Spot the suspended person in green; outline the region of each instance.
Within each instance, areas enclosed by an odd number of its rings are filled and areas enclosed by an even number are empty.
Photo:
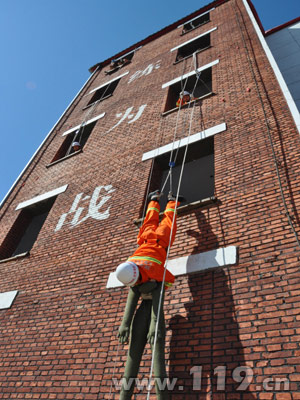
[[[120,265],[116,271],[116,276],[121,282],[130,287],[123,319],[119,331],[118,335],[120,343],[127,343],[130,335],[130,343],[120,396],[120,400],[130,400],[132,396],[139,367],[143,352],[147,341],[150,343],[152,351],[156,394],[158,400],[165,400],[169,399],[166,383],[167,378],[165,364],[165,324],[163,308],[164,295],[164,291],[168,286],[167,278],[164,285],[164,289],[162,292],[162,266],[158,266],[156,272],[152,271],[146,279],[147,268],[149,273],[151,266],[143,264],[139,265],[141,260],[152,257],[139,257],[135,256],[129,258],[129,261]],[[159,246],[160,238],[155,238],[155,232],[159,233],[158,226],[159,204],[157,201],[161,195],[157,190],[149,195],[151,200],[144,223],[140,230],[138,238],[138,242],[142,248],[141,239],[143,236],[146,248],[150,246],[149,255],[152,255],[151,250],[151,241],[153,241],[153,246]],[[160,298],[161,292],[162,294],[157,336],[154,355],[153,351]],[[164,218],[170,219],[167,222],[163,220],[160,225],[168,224],[170,228],[171,219],[168,214],[170,210],[167,205]],[[168,229],[168,238],[164,238],[167,247],[172,229]],[[170,192],[168,200],[174,202],[175,198]],[[175,237],[176,228],[174,219],[174,235],[172,235],[172,243]],[[142,301],[136,312],[135,312],[140,296]],[[166,270],[166,277],[174,276]],[[157,215],[153,215],[153,209],[157,209]],[[164,248],[165,254],[164,260],[165,262],[167,249],[168,248]],[[183,199],[181,195],[179,199]]]

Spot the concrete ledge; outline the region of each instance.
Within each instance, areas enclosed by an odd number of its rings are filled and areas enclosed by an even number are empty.
[[[178,148],[184,147],[189,144],[191,144],[215,135],[221,132],[226,131],[227,128],[226,123],[222,123],[209,128],[191,135],[189,137],[185,137],[174,142],[171,142],[165,145],[150,151],[144,153],[142,157],[142,161],[145,161],[154,158],[158,156],[169,152]]]
[[[118,80],[123,77],[127,75],[128,73],[129,75],[129,71],[126,72],[114,78],[109,81],[104,83],[90,91],[89,94],[90,94],[104,87],[105,86],[106,86],[115,81]]]
[[[0,260],[0,264],[3,263],[14,260],[25,257],[31,254],[29,253],[31,252],[27,251],[26,252],[19,254],[16,255],[8,258],[2,259]]]
[[[171,260],[168,261],[167,266],[168,270],[175,276],[184,275],[202,271],[208,269],[214,268],[222,266],[231,265],[235,264],[237,260],[237,246],[227,246],[229,247],[215,249],[207,252],[195,254]],[[107,283],[106,288],[113,288],[125,286],[116,278],[114,271],[109,275]]]
[[[194,71],[192,71],[174,79],[170,81],[165,83],[162,85],[162,89],[166,88],[189,77],[196,74],[197,72],[201,72],[219,63],[219,59],[217,59],[209,63],[198,68]]]
[[[104,117],[106,113],[104,112],[85,122],[84,123],[73,127],[63,133],[62,136],[65,136],[73,132],[74,132],[81,127],[84,127]],[[102,101],[104,99],[103,97]]]
[[[66,191],[68,184],[65,185],[60,187],[30,199],[31,200],[27,200],[20,203],[18,205],[16,208],[16,210],[22,209],[34,204],[45,200],[58,195]]]
[[[17,296],[18,290],[13,291],[0,293],[0,310],[2,309],[6,309],[10,308],[16,296]]]

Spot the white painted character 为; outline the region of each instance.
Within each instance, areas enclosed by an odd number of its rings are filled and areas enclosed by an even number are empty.
[[[108,132],[112,131],[114,128],[121,124],[124,120],[129,119],[128,124],[133,123],[138,120],[141,116],[143,112],[146,107],[146,104],[140,106],[138,111],[135,115],[131,113],[134,107],[133,106],[128,108],[127,109],[124,113],[117,113],[116,116],[117,118],[121,118],[120,119],[117,124],[114,125]]]

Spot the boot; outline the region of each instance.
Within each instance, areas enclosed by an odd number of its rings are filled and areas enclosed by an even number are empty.
[[[174,194],[170,191],[168,194],[168,201],[176,201],[176,195],[172,195]],[[184,196],[180,195],[178,195],[178,201],[182,203],[182,202],[186,202],[186,198],[185,200]]]
[[[150,193],[149,192],[148,199],[149,200],[159,201],[159,200],[163,193],[162,193],[158,190],[156,190],[154,191]]]

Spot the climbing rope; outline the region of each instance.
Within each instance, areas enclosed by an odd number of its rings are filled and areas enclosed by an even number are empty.
[[[151,399],[150,398],[151,386],[151,381],[153,373],[154,361],[154,356],[156,348],[159,322],[160,318],[160,312],[162,305],[162,301],[164,290],[164,285],[166,272],[167,268],[167,264],[169,257],[172,236],[173,234],[174,224],[177,211],[179,193],[181,185],[182,179],[186,158],[189,142],[191,132],[192,120],[196,103],[194,102],[190,118],[190,123],[187,141],[187,145],[186,145],[182,164],[179,179],[176,197],[176,201],[174,211],[171,230],[170,235],[165,264],[163,277],[158,308],[156,325],[155,330],[154,344],[153,345],[151,363],[150,371],[149,382],[147,390],[147,400]]]
[[[178,154],[180,146],[178,145],[175,155],[174,160],[173,157],[174,147],[175,143],[177,130],[178,122],[177,120],[176,123],[175,132],[172,144],[172,148],[170,153],[169,166],[169,171],[165,180],[162,187],[161,191],[162,193],[169,179],[170,181],[170,190],[172,193],[172,172],[174,167],[175,167]],[[196,75],[196,80],[190,97],[194,97],[194,93],[201,75],[197,73],[197,69],[195,69]],[[187,108],[189,110],[191,105],[191,101],[190,101]],[[194,67],[196,67],[197,66],[193,57]],[[183,126],[185,132],[185,122]],[[192,120],[191,119],[190,124],[191,125],[192,124]],[[186,83],[188,78],[186,78],[185,87]],[[181,93],[181,100],[182,98],[182,91]],[[180,110],[181,108],[181,101],[180,103]],[[194,102],[194,107],[195,105],[195,100]]]
[[[152,178],[153,171],[155,159],[155,156],[152,162],[151,168],[149,176],[147,188],[145,196],[144,203],[143,211],[140,226],[143,222],[145,217],[147,202],[148,195],[150,190],[150,186]],[[172,161],[171,158],[173,153],[174,143],[175,139],[176,141],[179,119],[179,117],[181,113],[181,101],[180,103],[177,114],[175,128],[174,132],[171,152],[170,157],[170,162]],[[182,100],[182,94],[185,89],[187,82],[188,77],[185,79],[185,83],[183,78],[185,66],[186,64],[186,59],[185,61],[184,59],[183,66],[181,77],[181,93],[180,95]],[[159,139],[161,131],[162,131],[162,125],[164,118],[165,117],[161,116],[160,123],[158,131],[158,134],[156,138],[156,144],[155,148],[157,148],[157,143]],[[192,71],[193,67],[193,59],[191,64],[189,72]],[[163,189],[162,187],[161,192],[163,192],[164,187],[167,182],[167,178],[164,185],[163,183]],[[167,176],[168,179],[170,172],[171,174],[170,169]]]
[[[189,141],[191,130],[192,121],[196,102],[194,102],[192,112],[190,116],[190,125],[187,144],[185,150],[178,186],[176,198],[176,203],[172,226],[168,248],[167,252],[166,261],[163,277],[162,285],[162,289],[160,295],[158,310],[158,317],[155,330],[155,335],[153,347],[149,382],[150,384],[153,372],[153,363],[157,340],[157,336],[159,319],[159,315],[162,305],[162,301],[165,278],[167,260],[168,260],[174,223],[177,210],[177,204],[182,178],[186,157]],[[182,107],[180,102],[176,120],[176,124],[174,134],[172,148],[170,156],[170,160],[169,164],[170,168],[168,175],[171,175],[170,188],[172,191],[172,169],[175,165],[178,153],[178,148],[173,162],[172,160],[174,148],[174,143],[176,139],[177,134],[178,124],[180,113]],[[150,188],[154,165],[154,159],[153,159],[149,176],[144,205],[142,221],[144,220],[146,210],[147,200]],[[111,400],[113,380],[115,374],[116,366],[116,362],[118,357],[119,349],[119,343],[118,346],[115,357],[114,366],[109,396]],[[156,148],[158,142],[161,135],[162,127],[164,119],[165,118],[161,117],[158,131],[158,135],[156,137]],[[183,72],[181,77],[181,100],[182,98],[182,93],[185,89],[187,82],[188,76],[183,84]],[[192,95],[193,95],[199,79],[197,74],[197,79],[193,88]],[[191,105],[190,101],[187,109],[189,110]],[[149,399],[150,391],[148,391],[147,399]],[[193,65],[191,62],[191,71]],[[187,116],[186,118],[185,122],[187,121]]]
[[[86,126],[86,122],[87,122],[89,117],[93,114],[93,112],[98,104],[101,102],[105,95],[111,84],[112,83],[109,83],[101,96],[101,98],[96,101],[91,105],[89,109],[86,113],[84,117],[82,122],[79,127],[76,131],[73,139],[71,142],[69,147],[66,153],[66,156],[69,155],[72,149],[72,146],[73,142],[77,141],[81,144],[81,141],[84,130]]]
[[[169,258],[170,249],[174,226],[176,214],[177,214],[178,200],[182,179],[183,174],[184,170],[191,132],[193,117],[196,103],[194,100],[192,111],[190,114],[189,130],[182,163],[177,189],[176,200],[173,217],[167,252],[165,264],[159,301],[155,331],[154,342],[152,350],[151,364],[148,384],[147,393],[147,400],[151,399],[150,398],[151,386],[152,374],[153,376],[154,358],[156,348],[158,333],[158,329],[160,317],[160,313],[162,306],[162,300],[164,292],[164,285],[167,267],[167,263]],[[175,163],[178,153],[179,146],[178,146],[174,162],[172,161],[172,157],[174,149],[174,144],[176,137],[175,135],[173,142],[170,158],[170,169],[166,180],[163,186],[164,187],[169,176],[172,180],[172,168],[174,167]],[[193,95],[198,82],[199,78],[197,73],[197,77],[192,93],[192,97]],[[191,102],[189,102],[188,109],[190,108]],[[187,77],[185,84],[186,87],[186,84],[188,78]],[[170,190],[172,184],[170,181]],[[197,69],[194,70],[197,72]]]

